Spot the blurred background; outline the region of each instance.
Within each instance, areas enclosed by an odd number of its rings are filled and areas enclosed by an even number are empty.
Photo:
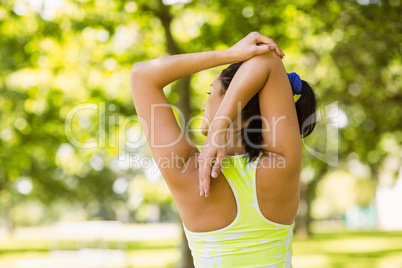
[[[402,0],[351,0],[347,1],[311,0],[248,1],[244,0],[137,0],[0,0],[0,267],[192,267],[192,262],[172,197],[159,172],[139,125],[130,90],[130,68],[136,62],[174,54],[226,49],[252,31],[257,31],[274,39],[286,55],[283,61],[288,72],[295,72],[313,85],[320,99],[319,121],[315,131],[303,141],[303,167],[301,175],[301,200],[297,217],[293,247],[293,267],[374,267],[387,268],[402,267],[402,66],[401,62],[402,38]],[[163,89],[169,100],[184,114],[178,118],[183,129],[198,128],[200,124],[201,108],[207,98],[206,92],[215,75],[227,66],[220,66],[176,81]],[[188,135],[201,147],[205,138],[199,133],[189,131]]]

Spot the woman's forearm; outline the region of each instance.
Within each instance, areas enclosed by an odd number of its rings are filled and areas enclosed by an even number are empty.
[[[142,78],[148,82],[146,83],[151,83],[157,87],[162,88],[174,81],[197,72],[221,65],[236,63],[236,57],[227,49],[224,50],[210,51],[173,55],[137,63],[133,67],[131,71],[133,73],[140,73]]]
[[[264,58],[265,56],[261,55],[252,58],[242,63],[231,82],[231,83],[217,112],[211,124],[210,132],[224,132],[220,130],[227,128],[240,113],[250,100],[254,96],[262,89],[268,78],[269,74],[269,65]],[[225,133],[221,134],[225,136]],[[214,134],[219,136],[220,134]]]

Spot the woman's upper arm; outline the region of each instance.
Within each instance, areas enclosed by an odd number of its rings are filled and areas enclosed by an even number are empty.
[[[136,112],[144,134],[147,139],[150,148],[154,158],[164,178],[171,186],[174,184],[181,184],[186,174],[192,171],[190,166],[184,171],[184,165],[188,158],[199,151],[196,146],[181,129],[177,121],[172,108],[165,95],[162,89],[154,86],[143,79],[140,72],[135,70],[131,72],[131,89]],[[179,116],[179,120],[184,120],[180,110],[175,108]]]
[[[296,167],[296,171],[301,165],[302,155],[301,144],[301,140],[298,123],[296,110],[292,91],[290,83],[288,79],[287,73],[280,57],[273,52],[266,53],[268,54],[258,55],[265,61],[264,65],[267,69],[269,73],[267,81],[258,93],[260,110],[262,122],[262,137],[263,153],[268,154],[271,152],[284,156],[288,168]]]

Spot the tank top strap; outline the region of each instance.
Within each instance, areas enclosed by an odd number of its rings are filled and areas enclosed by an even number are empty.
[[[233,192],[240,208],[240,218],[249,218],[251,213],[255,212],[255,210],[250,208],[254,205],[254,178],[256,174],[256,170],[259,159],[262,153],[253,161],[249,162],[247,157],[245,155],[227,156],[223,161],[221,170],[223,174],[228,181],[231,186]]]

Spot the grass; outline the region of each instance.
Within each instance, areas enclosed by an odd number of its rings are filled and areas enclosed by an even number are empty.
[[[314,234],[306,240],[300,240],[296,238],[293,243],[293,263],[294,267],[327,267],[336,268],[340,267],[345,268],[371,267],[376,268],[398,268],[402,267],[402,232],[382,232],[378,231],[374,232],[350,232],[320,233]]]
[[[314,268],[318,267],[335,268],[356,268],[360,267],[379,268],[402,268],[402,232],[391,232],[371,231],[369,232],[343,232],[317,233],[305,240],[294,237],[293,244],[293,266],[296,268]],[[126,261],[130,267],[174,267],[174,265],[180,258],[180,253],[179,249],[180,239],[145,242],[127,242]],[[48,258],[48,245],[46,241],[14,241],[0,241],[0,267],[14,267],[13,264],[16,260],[36,258]],[[61,244],[64,249],[74,250],[76,246],[70,241],[63,241]],[[116,243],[112,242],[110,244],[113,249],[116,245]]]

